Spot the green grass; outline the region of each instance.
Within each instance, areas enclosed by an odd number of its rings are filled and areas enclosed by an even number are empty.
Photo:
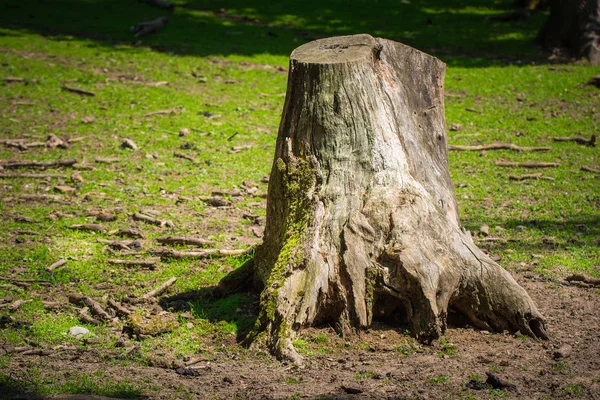
[[[579,168],[584,165],[598,168],[598,150],[570,143],[553,143],[551,136],[588,136],[599,130],[598,89],[581,84],[598,71],[585,63],[553,65],[531,43],[545,16],[539,13],[528,20],[503,23],[485,19],[511,9],[512,1],[454,0],[449,2],[414,0],[407,4],[383,0],[373,3],[360,0],[266,3],[190,1],[169,15],[170,24],[157,34],[135,39],[128,28],[135,23],[162,15],[163,11],[140,3],[111,0],[41,2],[9,0],[0,3],[0,78],[21,77],[25,82],[0,82],[0,138],[43,142],[50,133],[75,141],[66,149],[32,149],[25,151],[1,145],[0,160],[51,160],[75,158],[90,169],[80,169],[83,183],[71,180],[72,169],[22,170],[65,175],[64,183],[77,189],[76,195],[63,195],[59,202],[0,201],[0,298],[34,299],[12,314],[15,320],[32,323],[31,329],[2,329],[0,340],[19,345],[29,338],[47,347],[63,344],[84,346],[66,334],[69,327],[80,324],[75,309],[45,310],[41,301],[66,301],[66,294],[78,292],[100,299],[106,295],[117,300],[128,294],[141,295],[173,276],[180,278],[165,294],[207,292],[223,277],[246,262],[249,256],[195,260],[191,259],[159,261],[157,270],[147,271],[108,263],[114,257],[98,239],[118,239],[112,232],[133,227],[145,232],[144,250],[154,246],[156,237],[169,235],[198,236],[213,240],[219,248],[244,248],[259,240],[253,234],[251,221],[212,211],[201,198],[216,190],[230,190],[249,180],[259,183],[257,196],[248,196],[234,205],[245,213],[265,217],[263,195],[268,187],[259,180],[269,174],[287,81],[288,56],[294,48],[317,37],[365,32],[407,43],[441,58],[447,64],[445,109],[447,125],[460,124],[464,129],[447,132],[451,144],[510,142],[523,146],[551,146],[549,152],[449,152],[449,163],[463,225],[475,233],[483,223],[490,227],[490,235],[504,241],[479,243],[506,267],[559,278],[578,271],[600,277],[600,201],[598,177]],[[139,353],[119,362],[144,363],[153,353],[179,359],[186,355],[233,351],[245,356],[237,343],[255,322],[257,297],[237,295],[219,299],[208,297],[183,303],[172,313],[191,313],[193,320],[180,318],[180,327],[169,333],[142,341]],[[33,193],[56,194],[57,179],[20,178],[0,181],[0,199]],[[541,171],[549,180],[510,182],[508,176],[530,172],[514,168],[504,169],[493,165],[498,159],[559,161],[559,168]],[[94,387],[86,374],[67,380],[28,386],[33,390],[72,390],[62,384],[108,396],[105,386]],[[329,354],[334,341],[323,333],[295,340],[297,350],[304,355]],[[118,219],[105,223],[106,233],[71,231],[70,225],[95,222],[94,211],[111,211]],[[93,346],[112,355],[114,342],[107,325],[85,326],[101,341]],[[173,221],[174,229],[132,221],[131,213],[155,209],[158,218]],[[64,83],[96,92],[96,97],[86,97],[60,89]],[[397,344],[395,352],[408,356],[418,349],[409,342]],[[440,355],[456,356],[456,347],[442,338]],[[48,280],[22,286],[1,277]],[[50,274],[45,268],[63,257],[68,263]],[[121,148],[122,139],[130,138],[140,147],[137,151]],[[95,163],[96,157],[117,157],[119,162],[108,164]],[[159,110],[173,110],[169,115],[143,116]],[[366,342],[357,347],[366,351],[375,350]],[[233,147],[247,145],[251,148],[231,153]],[[182,127],[190,130],[186,136],[178,136]],[[138,390],[123,384],[124,392]],[[196,161],[174,156],[182,153]],[[200,111],[218,115],[211,119]]]

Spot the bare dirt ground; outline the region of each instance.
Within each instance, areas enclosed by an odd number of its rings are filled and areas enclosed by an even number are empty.
[[[429,346],[415,346],[413,350],[403,351],[396,348],[406,337],[400,330],[380,324],[345,341],[335,335],[331,329],[313,329],[304,332],[303,338],[327,337],[327,350],[307,357],[307,366],[302,369],[277,361],[266,354],[256,350],[214,352],[215,357],[201,359],[194,366],[199,376],[183,376],[171,368],[130,366],[120,366],[113,354],[96,350],[59,352],[48,356],[24,355],[11,357],[8,367],[16,380],[27,380],[33,362],[49,380],[75,373],[103,371],[105,376],[126,377],[137,387],[148,387],[141,398],[156,399],[188,398],[199,399],[273,399],[296,398],[355,399],[513,398],[518,399],[582,398],[600,399],[600,318],[598,314],[600,299],[595,289],[559,286],[555,283],[532,282],[519,275],[519,280],[547,318],[551,341],[541,342],[520,336],[477,331],[469,327],[451,328],[447,331],[447,341]],[[487,371],[515,387],[501,390],[468,388],[466,384],[472,379],[485,381]],[[11,395],[7,398],[32,398],[23,393]],[[223,344],[231,346],[236,338],[224,338]],[[558,348],[564,348],[562,356],[557,354]]]

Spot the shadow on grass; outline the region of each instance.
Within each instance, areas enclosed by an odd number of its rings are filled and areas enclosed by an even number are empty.
[[[228,295],[222,295],[216,294],[217,285],[177,294],[173,296],[161,299],[160,305],[165,309],[169,309],[181,311],[189,311],[195,318],[204,319],[208,321],[218,329],[223,331],[236,333],[236,342],[240,343],[247,335],[255,323],[258,316],[259,306],[259,296],[258,292],[245,292]]]
[[[53,385],[51,392],[60,393],[56,398],[69,399],[76,399],[91,398],[87,395],[98,396],[106,396],[101,398],[136,399],[143,398],[142,391],[125,382],[119,382],[110,380],[104,383],[98,382],[100,378],[97,376],[92,376],[84,373],[71,376],[68,381]],[[55,398],[55,396],[43,396],[39,393],[49,393],[49,387],[45,384],[31,379],[24,381],[14,379],[5,373],[0,373],[0,399],[41,400]],[[74,395],[84,395],[82,396],[72,396]]]
[[[512,251],[518,254],[529,254],[533,256],[537,254],[553,254],[554,252],[563,253],[567,251],[574,257],[586,257],[593,247],[600,245],[598,241],[600,237],[600,215],[594,214],[584,214],[575,216],[571,216],[561,221],[549,219],[498,219],[487,222],[490,227],[498,226],[506,230],[505,235],[501,232],[490,235],[508,239],[504,241],[477,242],[478,246],[493,253],[501,253]],[[465,220],[465,227],[472,231],[477,231],[480,227]],[[589,271],[583,266],[573,266],[576,270],[580,269],[587,273],[597,274],[597,272]]]
[[[539,14],[527,20],[506,22],[489,21],[487,17],[513,9],[513,0],[496,1],[491,6],[488,0],[406,0],[402,2],[389,0],[369,1],[362,0],[328,1],[306,0],[274,3],[265,1],[248,3],[240,0],[219,1],[211,0],[173,0],[177,6],[174,11],[163,10],[140,2],[112,0],[5,0],[0,5],[0,27],[40,34],[56,40],[69,40],[73,37],[91,40],[90,46],[109,47],[115,49],[132,46],[147,46],[157,51],[196,56],[213,56],[270,54],[288,56],[295,47],[319,37],[365,33],[400,41],[438,56],[451,65],[473,67],[539,58],[540,54],[531,43],[546,16]],[[156,34],[136,39],[129,28],[139,22],[151,20],[167,14],[170,23]]]

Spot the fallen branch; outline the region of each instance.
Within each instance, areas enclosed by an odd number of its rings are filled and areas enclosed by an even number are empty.
[[[542,168],[557,167],[561,165],[557,162],[515,162],[500,160],[495,162],[495,166],[510,167],[535,168]]]
[[[28,167],[37,167],[44,168],[53,167],[72,166],[77,163],[77,160],[73,159],[69,160],[60,160],[47,162],[29,161],[11,161],[4,163],[0,164],[3,168],[8,169]]]
[[[565,278],[566,282],[571,282],[584,283],[591,286],[598,287],[600,286],[600,279],[596,278],[589,277],[582,274],[574,274]]]
[[[89,315],[88,314],[89,309],[88,307],[84,307],[79,311],[78,316],[81,321],[92,325],[98,325],[101,323]]]
[[[10,179],[15,178],[25,178],[40,179],[55,178],[62,179],[66,179],[66,175],[54,174],[34,174],[20,173],[17,173],[13,174],[0,174],[0,178]]]
[[[127,243],[120,241],[108,240],[100,238],[96,239],[99,243],[103,243],[108,245],[110,247],[117,250],[131,250]]]
[[[52,264],[46,268],[47,273],[48,272],[52,272],[55,269],[60,267],[66,264],[67,261],[64,259],[60,259],[60,260]]]
[[[124,236],[132,238],[138,238],[142,239],[146,237],[144,234],[138,230],[133,228],[127,228],[125,229],[120,229],[117,233],[117,235],[122,236]]]
[[[168,22],[168,17],[163,16],[153,20],[139,23],[132,27],[132,31],[134,32],[135,37],[137,37],[151,33],[152,33],[165,26]]]
[[[19,309],[22,305],[32,302],[34,300],[17,300],[15,301],[8,306],[9,310],[13,312]]]
[[[176,277],[172,277],[166,282],[142,296],[141,299],[147,299],[155,297],[163,292],[169,287],[174,284],[177,279]]]
[[[26,201],[59,201],[63,198],[59,195],[36,194],[20,194],[15,197],[7,197],[2,199],[2,201],[7,202],[12,201],[16,199]]]
[[[527,174],[519,176],[510,175],[508,180],[521,181],[531,179],[537,180],[540,179],[549,180],[553,181],[554,179],[555,178],[542,176],[541,172],[536,174]]]
[[[126,316],[131,314],[132,312],[120,304],[110,299],[109,298],[107,302],[110,307],[111,307],[116,310],[117,314],[122,316]]]
[[[21,82],[25,82],[26,81],[24,78],[18,77],[5,77],[1,79],[3,80],[2,81],[9,83]]]
[[[96,163],[102,163],[109,164],[119,162],[119,159],[117,158],[110,158],[96,157],[95,160]]]
[[[170,259],[197,258],[201,259],[203,258],[207,258],[211,256],[237,256],[241,255],[246,254],[253,250],[253,247],[250,247],[246,249],[238,249],[234,250],[224,249],[206,249],[201,251],[189,252],[185,252],[168,249],[159,249],[151,250],[152,254],[160,255],[164,259]]]
[[[104,320],[108,321],[112,321],[113,318],[108,314],[100,304],[100,303],[88,296],[84,296],[80,294],[72,294],[68,297],[70,303],[77,304],[84,304],[89,307],[93,314],[99,317]]]
[[[185,159],[191,161],[195,163],[199,163],[199,161],[192,157],[188,155],[182,153],[176,152],[173,153],[174,157]]]
[[[156,239],[158,243],[162,244],[173,245],[190,245],[202,247],[207,246],[214,246],[214,242],[206,239],[198,238],[174,237],[161,237]]]
[[[174,114],[176,113],[176,109],[174,107],[173,109],[159,110],[151,112],[149,112],[145,114],[143,114],[144,117],[148,117],[156,115],[165,115]]]
[[[531,151],[548,151],[552,149],[549,147],[524,147],[518,146],[512,143],[494,143],[496,144],[480,145],[471,146],[463,145],[448,145],[449,150],[468,151],[496,150],[507,150],[524,151],[522,152]]]
[[[553,137],[552,139],[556,142],[570,141],[575,142],[582,145],[591,146],[595,146],[596,144],[596,135],[592,134],[590,138],[591,139],[584,139],[586,138],[580,136],[574,137]]]
[[[157,260],[127,260],[113,259],[107,261],[111,264],[119,265],[132,266],[134,266],[147,267],[151,269],[155,269]]]
[[[88,231],[103,232],[107,229],[102,225],[98,224],[74,224],[69,227],[70,229]]]
[[[600,174],[600,169],[594,168],[587,166],[582,166],[581,169],[583,171],[592,172],[598,174]]]
[[[133,219],[137,221],[141,221],[150,223],[156,225],[158,225],[162,227],[167,226],[172,228],[174,225],[171,221],[165,220],[160,220],[153,217],[149,216],[139,213],[134,213],[132,216]]]
[[[96,93],[91,91],[90,91],[80,88],[68,85],[62,85],[62,88],[65,90],[79,94],[90,96],[96,96]]]

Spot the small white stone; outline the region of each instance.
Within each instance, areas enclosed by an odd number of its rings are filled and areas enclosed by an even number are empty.
[[[84,327],[74,326],[69,329],[68,333],[72,336],[76,338],[80,338],[90,333],[90,331]]]

